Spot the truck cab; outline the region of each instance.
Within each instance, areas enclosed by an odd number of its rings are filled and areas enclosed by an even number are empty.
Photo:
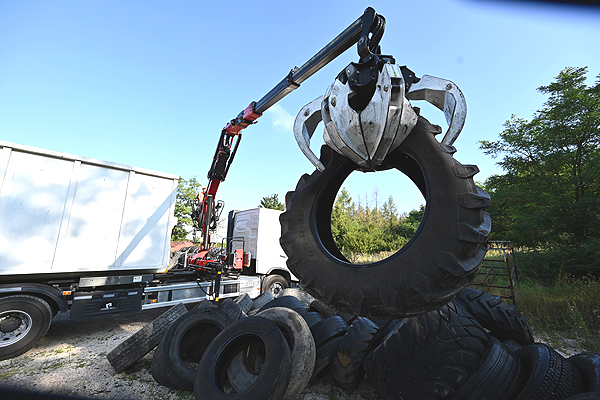
[[[282,211],[264,208],[255,208],[241,211],[236,210],[230,211],[228,218],[228,229],[227,236],[231,238],[228,253],[234,252],[237,248],[250,253],[250,264],[245,272],[250,275],[256,275],[261,277],[261,287],[263,292],[270,291],[276,298],[282,290],[295,284],[298,280],[286,266],[287,257],[280,244],[279,240],[281,232],[279,217]]]

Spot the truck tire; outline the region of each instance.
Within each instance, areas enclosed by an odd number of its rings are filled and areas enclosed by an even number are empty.
[[[181,344],[190,336],[198,338],[209,329],[221,332],[233,322],[220,310],[193,310],[177,319],[169,328],[157,348],[152,359],[151,370],[152,375],[157,383],[175,389],[192,391],[197,368],[186,364],[182,358],[182,354],[189,349],[182,349]]]
[[[363,365],[368,378],[383,398],[389,399],[408,398],[419,398],[435,400],[446,399],[474,374],[486,359],[492,346],[492,339],[476,320],[464,310],[452,302],[437,310],[415,317],[405,319],[386,337],[384,341],[365,358]]]
[[[363,317],[358,317],[348,328],[346,333],[343,337],[339,348],[330,365],[330,373],[335,382],[342,388],[346,390],[354,390],[361,381],[364,375],[364,371],[362,365],[364,359],[373,347],[377,335],[380,330],[378,326],[368,319]]]
[[[325,343],[336,337],[340,337],[344,336],[347,331],[348,327],[344,320],[338,316],[334,316],[332,317],[326,318],[310,327],[311,332],[317,348],[321,347]]]
[[[600,393],[600,354],[592,353],[582,353],[570,357],[566,360],[570,363],[580,372],[584,380],[584,391],[587,392]]]
[[[513,400],[519,389],[519,379],[521,368],[521,364],[518,358],[496,338],[492,338],[493,344],[487,358],[475,373],[464,383],[459,388],[450,398],[452,400],[478,400],[482,399],[497,400]]]
[[[257,314],[257,316],[266,318],[275,323],[283,334],[290,347],[291,355],[291,369],[290,380],[287,388],[282,400],[292,400],[297,399],[299,394],[308,384],[309,380],[314,368],[316,356],[316,346],[309,327],[302,317],[296,311],[281,307],[275,307],[263,311]]]
[[[514,400],[555,400],[564,399],[584,391],[584,382],[578,370],[553,349],[541,343],[535,343],[523,347],[515,353],[519,358],[524,367],[526,379],[525,385],[517,395]]]
[[[171,308],[125,340],[112,350],[107,356],[107,358],[116,374],[121,372],[143,357],[157,346],[171,324],[181,316],[187,313],[187,309],[182,302]]]
[[[500,296],[491,295],[480,289],[478,290],[468,287],[457,295],[455,301],[476,318],[481,325],[490,331],[492,335],[502,341],[513,339],[523,346],[534,343],[533,335],[524,315],[517,311],[515,306],[504,302]]]
[[[359,166],[326,146],[322,146],[320,159],[326,168],[300,178],[295,190],[286,194],[286,210],[280,217],[282,232],[280,243],[288,256],[287,265],[307,292],[331,305],[337,310],[369,317],[390,319],[417,315],[434,310],[447,303],[458,293],[466,287],[477,272],[486,252],[486,245],[491,229],[491,221],[488,213],[483,211],[490,203],[490,196],[474,184],[473,176],[480,171],[475,165],[463,165],[453,158],[454,147],[438,143],[434,136],[439,131],[421,116],[416,126],[400,147],[388,155],[378,170],[394,168],[408,176],[417,186],[426,200],[425,213],[417,231],[405,246],[389,258],[370,264],[358,266],[350,263],[336,246],[331,229],[331,213],[337,193],[344,181]]]
[[[307,310],[298,299],[292,296],[281,296],[267,303],[260,308],[259,312],[263,311],[270,308],[277,307],[284,307],[295,311],[299,313]]]
[[[279,399],[284,395],[290,378],[291,364],[289,346],[279,328],[272,322],[265,318],[255,316],[242,319],[234,323],[215,338],[200,361],[194,383],[194,395],[197,400],[210,399],[249,400]],[[265,347],[265,359],[263,367],[254,383],[245,390],[234,393],[226,393],[227,368],[233,357],[249,346],[258,344]]]
[[[317,348],[315,364],[313,372],[309,382],[314,383],[318,382],[329,370],[330,365],[341,344],[342,338],[338,336],[330,340]]]
[[[0,360],[6,360],[20,355],[26,352],[34,346],[47,333],[52,321],[52,310],[49,304],[44,300],[36,296],[24,295],[14,295],[0,298]]]
[[[268,292],[265,292],[253,299],[253,303],[248,315],[252,315],[257,313],[259,309],[260,309],[266,304],[274,300],[272,293],[267,291]]]
[[[315,300],[313,296],[302,290],[297,288],[287,288],[282,291],[281,296],[291,296],[295,297],[307,308],[309,308],[312,301]]]
[[[263,284],[262,289],[263,293],[267,291],[271,292],[274,298],[281,296],[284,289],[289,288],[289,283],[286,278],[280,275],[274,274],[266,277]]]

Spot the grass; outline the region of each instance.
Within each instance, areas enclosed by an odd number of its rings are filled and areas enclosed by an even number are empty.
[[[525,282],[516,287],[516,293],[518,308],[527,318],[531,325],[546,331],[557,333],[579,340],[585,349],[595,352],[600,352],[600,283],[597,279],[589,278],[576,279],[559,275],[553,285],[544,284],[537,282]]]

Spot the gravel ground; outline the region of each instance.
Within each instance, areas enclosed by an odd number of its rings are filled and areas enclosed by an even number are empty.
[[[115,374],[106,358],[107,354],[124,340],[164,312],[165,308],[132,314],[68,320],[68,313],[55,317],[48,333],[35,347],[21,356],[8,360],[0,361],[0,387],[23,389],[39,392],[82,396],[98,399],[172,400],[181,399],[194,399],[192,392],[178,391],[161,386],[154,381],[150,373],[152,353],[150,353],[124,372]],[[318,383],[310,386],[302,394],[300,400],[372,400],[380,398],[373,387],[365,381],[355,392],[349,393],[337,387],[327,377]]]

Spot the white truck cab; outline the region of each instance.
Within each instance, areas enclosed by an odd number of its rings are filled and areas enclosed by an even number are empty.
[[[281,232],[279,217],[282,211],[264,208],[255,208],[241,211],[234,210],[229,213],[228,228],[228,237],[233,238],[231,242],[232,250],[241,249],[250,253],[251,259],[248,274],[261,276],[262,280],[261,285],[263,292],[270,291],[277,297],[283,289],[293,285],[298,280],[289,270],[286,265],[287,257],[280,244],[279,240]]]

